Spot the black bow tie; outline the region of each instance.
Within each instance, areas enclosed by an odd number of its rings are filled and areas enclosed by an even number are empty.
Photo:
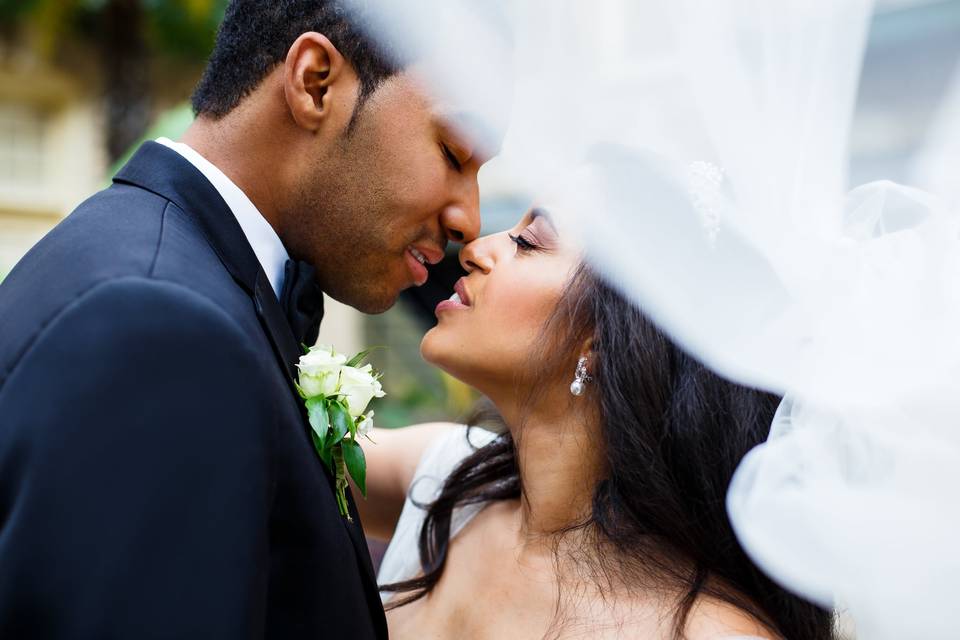
[[[305,262],[288,260],[285,265],[284,285],[279,300],[298,344],[312,346],[316,341],[323,314],[323,294],[316,280],[314,267]]]

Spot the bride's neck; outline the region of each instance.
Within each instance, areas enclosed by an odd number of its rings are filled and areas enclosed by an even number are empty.
[[[522,490],[519,514],[521,535],[531,540],[539,539],[579,523],[588,518],[591,511],[593,494],[603,468],[602,445],[599,441],[598,417],[583,409],[584,404],[577,401],[567,410],[534,411],[510,423],[515,443]]]

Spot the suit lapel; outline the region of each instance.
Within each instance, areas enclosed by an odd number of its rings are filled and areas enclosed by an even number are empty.
[[[232,212],[218,192],[199,170],[175,151],[155,142],[146,142],[113,179],[115,183],[132,185],[152,192],[175,203],[185,212],[197,221],[208,242],[230,274],[245,291],[252,296],[260,264],[243,231]]]
[[[257,314],[274,348],[274,352],[281,367],[284,371],[292,392],[297,396],[297,401],[302,402],[294,385],[295,367],[300,355],[299,348],[270,283],[264,272],[260,269],[254,288],[254,301]]]
[[[265,273],[261,269],[255,289],[255,303],[258,314],[274,346],[274,350],[281,364],[285,369],[291,389],[295,396],[307,431],[311,429],[307,420],[306,410],[294,384],[295,369],[294,364],[298,361],[300,350]],[[381,638],[387,638],[387,630],[375,574],[352,494],[348,486],[347,497],[353,523],[337,515],[338,519],[345,528],[354,549],[358,566],[365,589],[368,606]],[[335,481],[326,466],[317,458],[317,462],[322,467],[331,490],[335,492]]]
[[[143,188],[171,201],[197,221],[208,242],[234,280],[251,296],[259,320],[272,345],[276,359],[288,383],[288,387],[301,411],[303,429],[309,431],[305,408],[295,386],[295,365],[299,360],[300,349],[274,291],[254,252],[236,218],[216,189],[193,165],[173,150],[154,142],[148,142],[141,146],[131,160],[114,178],[114,182]],[[366,590],[367,602],[381,638],[387,638],[386,626],[374,572],[353,500],[348,488],[348,499],[354,523],[337,516],[346,530],[357,557],[357,562]],[[333,477],[317,456],[316,462],[322,467],[332,491],[334,487]],[[308,447],[311,440],[308,435],[305,441]]]
[[[146,189],[172,201],[197,221],[208,242],[232,277],[253,299],[257,315],[274,348],[274,352],[288,382],[292,393],[296,394],[293,378],[293,366],[297,361],[299,352],[288,323],[274,292],[256,256],[236,218],[216,189],[195,167],[176,152],[155,142],[146,142],[137,152],[130,161],[114,178],[114,182],[133,185]]]

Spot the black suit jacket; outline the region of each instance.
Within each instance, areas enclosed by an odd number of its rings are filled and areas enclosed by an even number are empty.
[[[113,186],[86,201],[31,250],[0,285],[0,638],[258,638],[361,639],[386,638],[386,626],[356,509],[352,525],[338,515],[330,476],[314,452],[292,376],[299,350],[276,296],[233,214],[210,183],[175,151],[148,142],[115,178]]]

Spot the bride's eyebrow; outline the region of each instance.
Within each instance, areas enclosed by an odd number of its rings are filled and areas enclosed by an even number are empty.
[[[547,210],[539,207],[534,207],[530,212],[527,224],[531,224],[539,218],[543,218],[555,233],[557,229],[552,217]]]

